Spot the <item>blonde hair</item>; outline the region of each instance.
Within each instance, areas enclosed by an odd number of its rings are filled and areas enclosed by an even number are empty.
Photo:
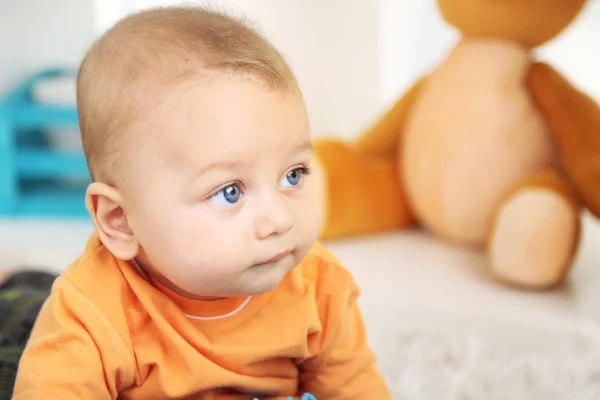
[[[242,20],[217,11],[195,6],[191,7],[171,7],[151,9],[127,16],[110,29],[92,45],[82,61],[77,78],[77,103],[82,142],[88,166],[93,179],[110,182],[123,166],[122,161],[126,155],[127,143],[127,130],[140,112],[140,102],[157,94],[156,90],[208,71],[214,71],[252,76],[265,83],[269,90],[297,91],[297,83],[295,77],[280,53],[262,36]]]

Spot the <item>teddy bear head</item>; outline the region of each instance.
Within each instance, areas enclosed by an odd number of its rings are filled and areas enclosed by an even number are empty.
[[[438,7],[444,19],[451,25],[461,31],[464,36],[490,37],[506,39],[515,41],[529,48],[534,48],[554,38],[570,24],[580,12],[587,0],[437,0]]]

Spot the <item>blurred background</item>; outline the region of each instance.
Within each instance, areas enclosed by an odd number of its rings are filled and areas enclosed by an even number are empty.
[[[0,157],[0,201],[0,254],[36,244],[56,249],[49,236],[63,242],[62,236],[55,232],[55,225],[69,237],[71,227],[89,228],[81,200],[81,192],[87,182],[87,172],[82,158],[74,108],[74,81],[72,77],[60,78],[60,73],[74,73],[86,49],[94,39],[127,13],[157,5],[182,4],[173,0],[0,0],[0,97],[5,105],[17,106],[21,128],[0,124],[0,131],[20,129],[21,156],[11,153]],[[442,59],[457,40],[457,33],[440,18],[434,0],[212,0],[199,3],[215,5],[233,13],[246,15],[286,56],[296,73],[305,96],[314,135],[332,135],[348,139],[355,137],[415,80]],[[597,43],[600,33],[600,1],[591,1],[587,8],[566,32],[537,51],[539,58],[549,61],[578,86],[600,99],[600,54]],[[77,248],[83,239],[80,231],[74,231],[73,247]],[[0,133],[0,149],[9,136]],[[54,79],[35,79],[58,74]],[[20,179],[15,181],[18,168]]]
[[[352,137],[388,102],[398,96],[407,85],[443,57],[456,40],[456,34],[439,16],[434,0],[213,0],[200,3],[215,4],[233,12],[241,12],[249,16],[287,57],[298,76],[307,100],[314,132],[318,134],[323,132]],[[126,13],[154,5],[181,4],[179,0],[1,0],[0,9],[0,94],[10,89],[32,74],[48,67],[76,68],[84,52],[93,39]],[[550,61],[577,84],[596,97],[600,97],[600,54],[597,50],[597,41],[600,36],[600,2],[592,1],[576,22],[557,39],[538,50],[539,57]]]
[[[0,270],[33,267],[59,272],[82,251],[92,227],[83,207],[83,191],[88,181],[76,124],[73,75],[85,51],[94,39],[125,14],[151,6],[182,3],[166,0],[0,0]],[[552,293],[519,293],[495,284],[485,277],[485,261],[479,254],[454,249],[416,232],[347,241],[330,245],[333,252],[352,270],[363,290],[367,321],[387,375],[399,393],[437,379],[426,373],[455,357],[454,371],[471,371],[478,350],[463,344],[450,346],[447,341],[435,342],[439,351],[423,363],[424,342],[409,341],[401,325],[437,327],[430,331],[481,332],[492,343],[518,343],[516,355],[534,347],[544,352],[569,339],[556,330],[591,319],[600,320],[600,272],[593,269],[600,264],[600,227],[586,219],[582,251],[570,284]],[[457,34],[440,18],[434,0],[204,0],[236,14],[245,14],[284,53],[298,78],[306,100],[314,136],[331,135],[351,140],[419,77],[444,58],[457,40]],[[536,50],[537,57],[550,62],[576,85],[600,101],[600,1],[591,1],[577,20],[560,37]],[[560,355],[543,365],[565,365],[565,371],[551,370],[539,380],[553,381],[552,373],[563,376],[568,368],[579,367],[579,379],[599,379],[582,367],[582,354],[596,357],[599,353],[582,347]],[[508,359],[500,359],[489,374],[497,373],[508,364]],[[17,143],[8,141],[13,128],[19,131]],[[502,398],[556,398],[539,396],[521,397],[517,395]],[[408,372],[399,365],[421,366]],[[578,364],[570,364],[569,354],[574,354]],[[413,377],[407,381],[400,379],[401,372]],[[388,295],[395,299],[392,312]],[[485,326],[473,322],[488,320]],[[465,361],[458,353],[472,357]],[[444,376],[452,382],[456,375]],[[432,398],[422,394],[413,398]]]

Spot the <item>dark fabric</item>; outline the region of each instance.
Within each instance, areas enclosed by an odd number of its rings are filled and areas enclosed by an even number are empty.
[[[51,286],[56,276],[48,273],[35,271],[24,271],[12,275],[0,285],[0,400],[11,399],[17,370],[20,357],[29,337],[31,330],[43,303],[50,293]]]
[[[50,289],[53,282],[56,278],[56,275],[40,271],[32,270],[27,270],[10,275],[4,282],[0,284],[0,289],[5,289],[13,287],[24,288],[40,289],[45,291]]]

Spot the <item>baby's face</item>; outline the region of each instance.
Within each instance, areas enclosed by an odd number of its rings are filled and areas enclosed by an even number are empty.
[[[157,102],[150,99],[141,132],[145,136],[130,163],[127,173],[132,182],[125,194],[128,221],[142,248],[139,260],[150,273],[169,282],[184,292],[198,296],[231,296],[256,294],[272,290],[287,273],[303,259],[314,243],[318,230],[316,206],[306,173],[311,161],[311,145],[306,110],[300,95],[269,92],[261,83],[240,77],[219,77],[214,82],[200,81],[187,82],[183,88],[174,89]]]

